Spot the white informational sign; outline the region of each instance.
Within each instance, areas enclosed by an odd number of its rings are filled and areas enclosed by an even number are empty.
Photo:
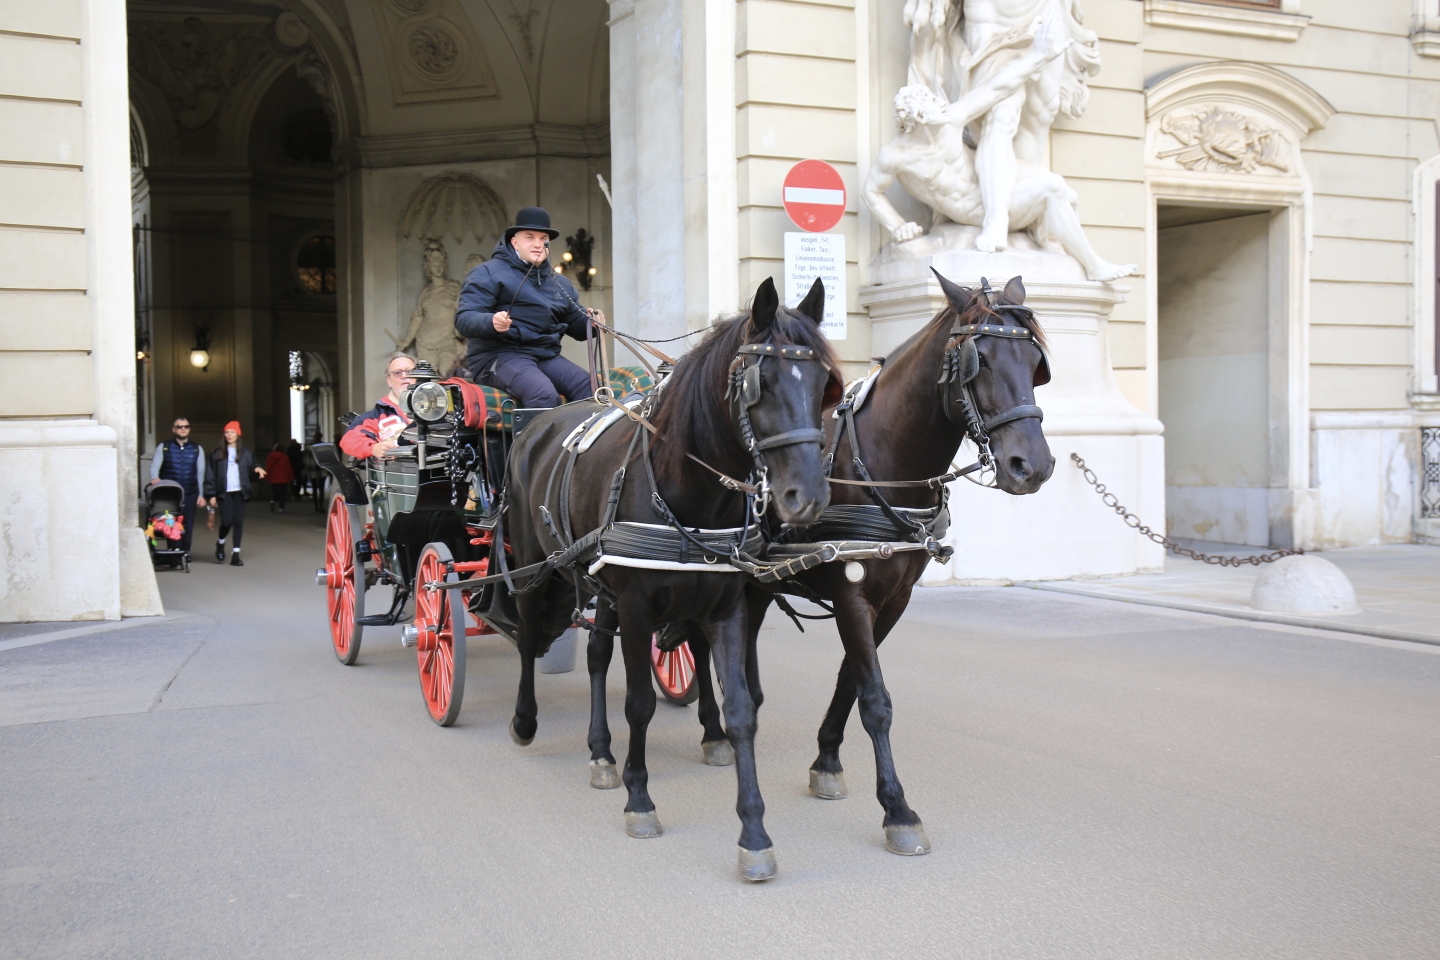
[[[829,340],[842,340],[847,338],[847,299],[845,241],[844,235],[839,233],[786,232],[784,236],[784,302],[790,308],[796,307],[808,292],[817,276],[823,281],[826,295],[822,331]]]

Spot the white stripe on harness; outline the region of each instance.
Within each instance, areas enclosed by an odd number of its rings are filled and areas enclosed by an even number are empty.
[[[742,573],[740,569],[719,559],[714,563],[684,563],[676,561],[652,560],[647,559],[602,555],[588,567],[588,572],[591,576],[607,565],[645,569],[684,572],[713,573]]]
[[[877,363],[865,377],[851,382],[846,386],[845,397],[851,398],[851,409],[857,412],[868,398],[868,394],[883,367]],[[838,406],[832,415],[835,419],[839,419],[840,414]]]
[[[568,452],[578,441],[578,453],[584,453],[593,445],[606,430],[625,415],[623,410],[618,407],[612,407],[604,411],[593,415],[581,423],[568,434],[561,445]],[[634,396],[622,402],[624,407],[633,409],[645,400],[643,396]]]

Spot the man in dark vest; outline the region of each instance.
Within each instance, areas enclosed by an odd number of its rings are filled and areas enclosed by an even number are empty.
[[[182,501],[184,529],[180,543],[180,549],[190,551],[196,508],[206,503],[202,493],[205,471],[205,459],[201,447],[190,440],[190,424],[187,417],[179,417],[172,424],[173,439],[158,445],[152,459],[151,470],[152,482],[162,479],[175,481],[185,489]]]
[[[475,267],[466,277],[458,302],[455,320],[456,331],[468,338],[466,366],[475,381],[514,394],[521,408],[557,407],[563,397],[572,402],[592,396],[588,371],[559,355],[562,335],[584,341],[591,316],[603,323],[604,315],[581,306],[568,279],[556,272],[549,262],[549,244],[559,233],[551,227],[549,213],[539,206],[522,209],[495,248],[491,259]]]

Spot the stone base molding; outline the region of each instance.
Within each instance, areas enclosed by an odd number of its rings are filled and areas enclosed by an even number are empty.
[[[157,615],[163,612],[143,536],[127,512],[122,536],[122,518],[112,482],[96,480],[117,476],[117,433],[93,420],[10,421],[0,425],[0,487],[6,491],[0,510],[0,622],[113,620],[125,615]]]

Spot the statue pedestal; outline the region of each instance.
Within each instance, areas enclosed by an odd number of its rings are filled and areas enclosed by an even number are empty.
[[[922,583],[988,583],[1119,576],[1160,571],[1165,550],[1131,529],[1093,491],[1069,457],[1077,452],[1124,505],[1160,531],[1165,521],[1162,423],[1132,406],[1119,391],[1108,360],[1107,325],[1112,306],[1124,300],[1128,288],[1086,280],[1079,264],[1067,256],[1032,248],[989,254],[968,250],[937,250],[935,240],[927,236],[897,249],[888,245],[872,264],[872,284],[861,289],[860,302],[870,310],[873,353],[887,354],[932,319],[946,303],[931,267],[962,286],[975,287],[984,275],[998,291],[1011,276],[1023,276],[1028,303],[1034,310],[1048,338],[1053,381],[1036,390],[1036,402],[1045,410],[1044,430],[1056,463],[1051,479],[1034,495],[1013,496],[960,479],[951,484],[952,525],[946,540],[956,551],[948,565],[930,564]],[[973,460],[974,448],[967,440],[959,454],[962,465]]]

